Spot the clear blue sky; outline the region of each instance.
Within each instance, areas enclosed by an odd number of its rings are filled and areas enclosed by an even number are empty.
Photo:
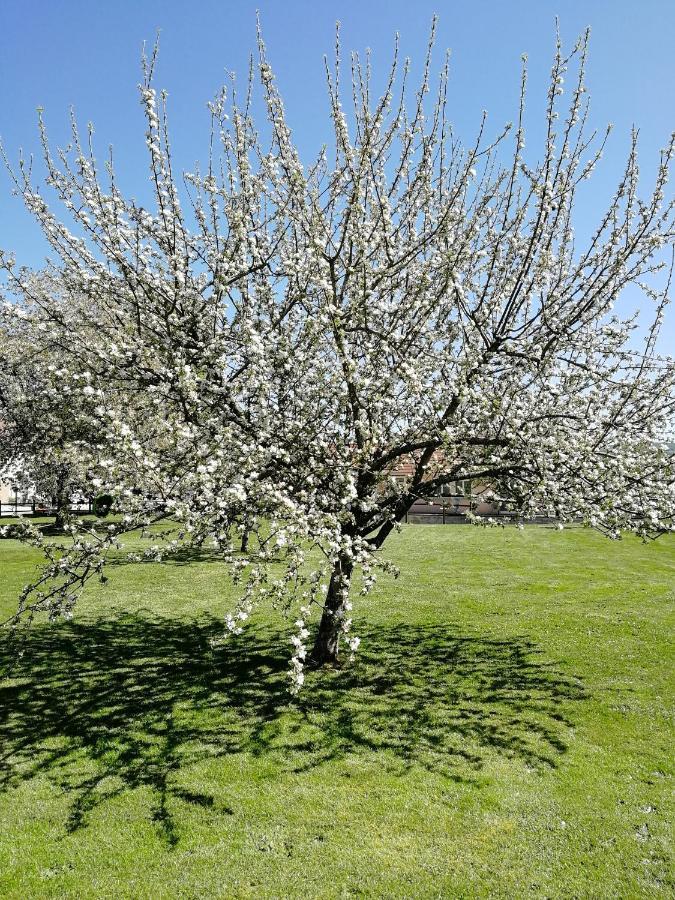
[[[675,124],[675,0],[376,0],[217,0],[197,0],[190,4],[176,0],[116,0],[106,3],[89,0],[0,0],[0,136],[9,155],[38,150],[35,107],[44,107],[47,126],[56,143],[67,140],[67,112],[72,104],[82,124],[94,121],[99,157],[113,143],[120,184],[134,196],[143,193],[147,182],[143,128],[137,92],[141,43],[161,31],[161,53],[156,83],[169,91],[175,163],[189,170],[205,153],[208,118],[205,105],[231,69],[245,76],[249,52],[255,47],[255,9],[260,8],[269,55],[283,93],[290,123],[306,160],[313,155],[329,134],[321,55],[332,50],[335,20],[341,20],[344,50],[372,48],[375,72],[382,73],[390,58],[394,32],[400,31],[403,52],[420,64],[433,12],[438,13],[438,60],[446,47],[452,48],[451,114],[460,134],[470,137],[482,109],[487,109],[494,129],[515,116],[521,52],[529,53],[529,114],[535,133],[544,101],[554,42],[554,17],[559,15],[563,40],[570,45],[588,24],[592,29],[588,82],[592,99],[592,122],[600,127],[611,121],[616,126],[602,168],[589,184],[579,209],[578,229],[589,229],[620,174],[632,124],[640,125],[641,166],[646,190],[651,183],[658,152]],[[0,247],[15,251],[20,262],[40,266],[46,250],[38,230],[11,194],[8,176],[0,171]],[[671,309],[661,350],[675,354],[675,316]],[[534,134],[527,147],[534,149]]]

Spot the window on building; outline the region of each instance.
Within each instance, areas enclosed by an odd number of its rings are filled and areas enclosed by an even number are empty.
[[[441,486],[441,496],[471,496],[472,490],[472,484],[471,479],[459,479],[461,480],[446,483]]]

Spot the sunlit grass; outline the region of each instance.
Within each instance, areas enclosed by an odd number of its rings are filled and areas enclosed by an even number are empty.
[[[0,895],[10,897],[284,897],[403,896],[605,897],[670,896],[673,889],[671,862],[672,609],[675,581],[675,541],[612,543],[591,532],[410,526],[392,540],[388,553],[402,568],[400,580],[383,579],[372,596],[355,601],[355,632],[363,639],[357,660],[340,671],[310,673],[306,692],[293,702],[285,691],[289,630],[277,613],[260,615],[240,637],[216,651],[209,646],[235,596],[222,563],[209,559],[113,566],[108,585],[91,585],[70,624],[33,627],[22,658],[0,686]],[[8,614],[38,558],[12,541],[0,541],[0,609]]]

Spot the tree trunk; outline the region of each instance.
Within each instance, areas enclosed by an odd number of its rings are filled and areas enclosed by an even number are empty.
[[[253,527],[254,521],[253,517],[247,509],[243,513],[243,527],[241,536],[240,551],[242,553],[248,553],[249,538]]]
[[[63,531],[67,519],[69,503],[70,498],[67,492],[67,480],[59,475],[57,482],[57,489],[55,499],[55,519],[54,526],[56,530]]]
[[[338,560],[331,575],[323,611],[313,648],[308,659],[308,664],[316,668],[326,665],[338,665],[340,635],[342,631],[342,623],[345,617],[345,610],[344,605],[348,598],[353,566],[351,559],[342,555]]]
[[[249,536],[250,532],[248,527],[245,528],[242,534],[240,549],[241,553],[246,553],[248,549]]]

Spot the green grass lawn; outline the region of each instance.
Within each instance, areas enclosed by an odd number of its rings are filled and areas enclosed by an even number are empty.
[[[219,650],[209,648],[234,597],[222,564],[212,560],[111,566],[109,583],[88,588],[72,623],[34,626],[13,676],[0,682],[0,896],[17,898],[396,897],[672,897],[672,630],[675,587],[675,539],[644,545],[633,538],[614,543],[586,530],[513,529],[407,526],[387,547],[402,570],[400,579],[383,578],[370,598],[355,598],[355,633],[363,638],[356,662],[339,671],[309,673],[306,692],[292,702],[286,692],[289,631],[277,614],[259,615],[242,635]],[[31,550],[0,540],[0,612],[8,613],[38,559]]]

